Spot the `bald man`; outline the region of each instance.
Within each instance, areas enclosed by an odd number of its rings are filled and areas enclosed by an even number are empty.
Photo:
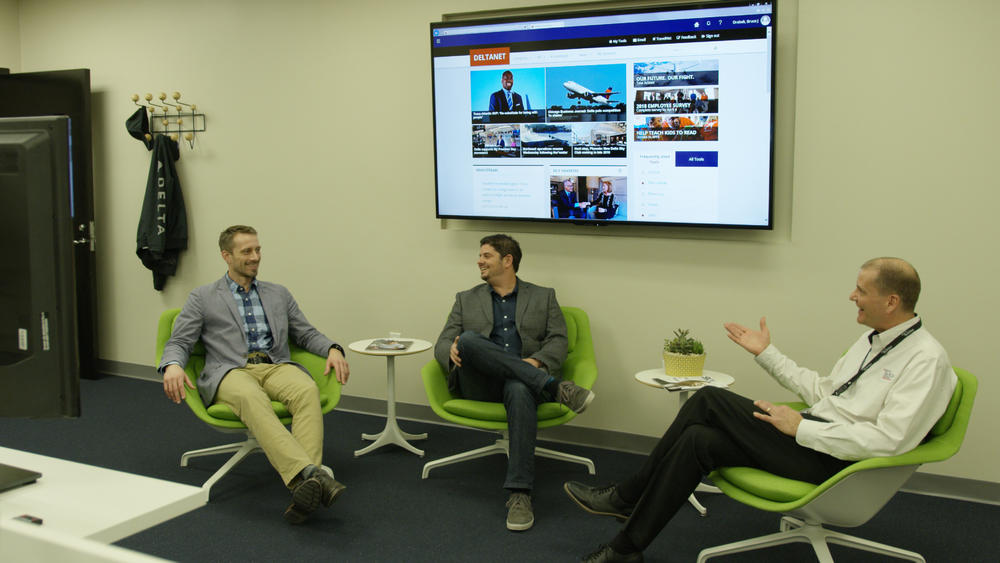
[[[751,466],[792,479],[820,483],[858,459],[901,454],[917,446],[946,409],[957,380],[945,350],[925,328],[915,310],[920,291],[920,278],[913,266],[899,258],[876,258],[863,263],[849,298],[857,308],[857,322],[870,328],[844,354],[826,377],[798,365],[771,345],[771,334],[763,317],[758,331],[735,323],[724,323],[729,338],[754,355],[757,363],[785,388],[798,394],[810,407],[801,411],[762,400],[752,400],[715,387],[705,387],[689,399],[638,472],[625,480],[601,488],[568,481],[563,487],[572,500],[588,512],[628,519],[618,536],[587,557],[586,561],[643,561],[642,553],[691,494],[704,475],[722,466]]]

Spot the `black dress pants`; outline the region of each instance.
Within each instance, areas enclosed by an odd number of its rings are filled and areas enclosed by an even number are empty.
[[[755,467],[788,478],[815,483],[824,481],[851,463],[797,444],[794,438],[781,433],[768,422],[756,419],[752,413],[759,410],[753,405],[753,401],[724,389],[707,386],[694,394],[684,405],[638,473],[618,484],[618,492],[625,501],[637,503],[623,531],[637,548],[644,550],[672,517],[685,503],[703,477],[718,467],[735,466]]]

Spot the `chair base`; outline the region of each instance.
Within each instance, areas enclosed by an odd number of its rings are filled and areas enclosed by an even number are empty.
[[[189,451],[182,454],[180,463],[181,467],[187,467],[190,459],[203,456],[235,452],[233,456],[210,477],[201,487],[206,491],[210,491],[211,487],[246,457],[255,452],[262,451],[257,441],[248,431],[246,441]]]
[[[248,431],[246,441],[189,451],[181,455],[181,467],[187,467],[190,459],[203,456],[235,452],[224,465],[219,468],[201,487],[207,495],[210,491],[212,486],[249,455],[258,452],[263,452],[257,441]],[[323,464],[320,468],[334,478],[334,471],[329,467]]]
[[[509,456],[509,442],[508,435],[505,431],[500,438],[494,444],[428,462],[424,466],[422,472],[422,479],[426,479],[432,469],[465,461],[500,453]],[[590,475],[596,474],[594,463],[588,458],[536,446],[535,451],[536,456],[576,463],[586,466]]]
[[[702,505],[693,492],[688,498],[688,501],[701,517],[707,516],[707,508]],[[714,486],[703,483],[699,483],[694,491],[697,492],[722,493],[720,489]]]
[[[823,528],[820,524],[810,523],[785,515],[780,521],[780,532],[768,535],[705,549],[700,552],[697,561],[702,563],[713,557],[765,548],[795,542],[804,542],[812,545],[820,563],[834,563],[827,544],[832,543],[884,555],[921,563],[925,563],[925,559],[920,554]]]

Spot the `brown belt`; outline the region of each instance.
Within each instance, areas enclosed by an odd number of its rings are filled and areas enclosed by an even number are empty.
[[[259,364],[272,363],[271,358],[265,353],[257,351],[259,352],[253,352],[247,355],[247,364]]]

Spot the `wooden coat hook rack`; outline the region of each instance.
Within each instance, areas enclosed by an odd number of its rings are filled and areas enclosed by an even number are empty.
[[[206,131],[206,114],[197,112],[197,104],[189,104],[181,101],[181,92],[174,91],[171,97],[173,101],[167,101],[168,97],[165,92],[160,92],[157,98],[159,102],[154,101],[153,93],[146,93],[141,102],[139,94],[132,94],[131,99],[136,105],[146,108],[149,114],[150,133],[160,133],[169,135],[172,140],[177,141],[181,135],[193,150],[196,133]],[[146,134],[147,140],[152,139],[151,134]]]

